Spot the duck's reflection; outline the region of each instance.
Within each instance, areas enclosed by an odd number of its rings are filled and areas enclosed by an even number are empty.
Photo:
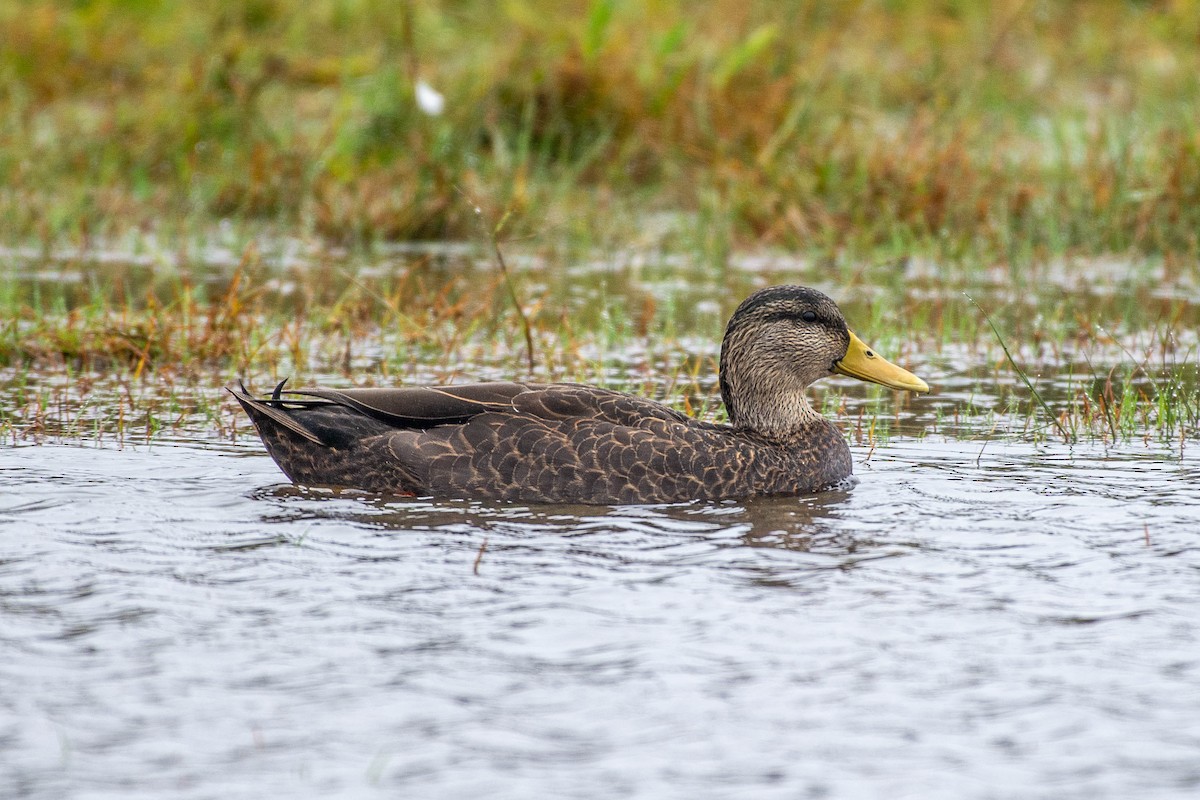
[[[796,497],[758,498],[737,502],[612,506],[578,505],[526,505],[494,502],[439,500],[385,497],[350,490],[312,489],[283,484],[254,491],[253,496],[271,507],[262,517],[267,521],[283,522],[335,520],[400,534],[415,531],[443,531],[460,535],[466,532],[489,536],[503,536],[514,543],[552,534],[571,538],[635,532],[643,537],[661,537],[664,547],[684,540],[712,542],[717,547],[750,547],[853,556],[876,545],[849,532],[841,514],[853,496],[849,488]]]

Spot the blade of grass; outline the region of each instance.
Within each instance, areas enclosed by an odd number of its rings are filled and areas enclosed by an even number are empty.
[[[499,234],[511,212],[505,214],[500,221],[489,229],[481,206],[462,188],[455,186],[456,190],[471,203],[476,217],[491,246],[492,252],[502,275],[511,301],[521,321],[526,346],[527,366],[530,374],[534,373],[535,365],[534,347],[530,322],[517,293],[499,243]]]
[[[1059,421],[1028,377],[1026,373],[1013,357],[1003,337],[994,322],[984,309],[967,293],[962,293],[967,299],[982,315],[998,341],[1008,361],[1029,390],[1036,401],[1063,438],[1064,442],[1070,442],[1074,439]]]

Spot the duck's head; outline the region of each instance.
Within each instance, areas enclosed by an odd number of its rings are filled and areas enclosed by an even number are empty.
[[[742,302],[728,322],[721,349],[719,385],[732,425],[783,435],[802,427],[818,415],[808,406],[804,393],[808,386],[819,379],[836,373],[896,389],[928,392],[928,385],[912,373],[885,360],[850,331],[840,310],[830,298],[816,290],[797,286],[777,286],[758,291]]]

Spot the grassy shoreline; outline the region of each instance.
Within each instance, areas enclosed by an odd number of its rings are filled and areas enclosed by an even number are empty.
[[[527,374],[521,328],[503,280],[480,248],[458,247],[378,254],[374,260],[317,250],[300,260],[251,243],[241,255],[155,266],[152,259],[121,261],[109,250],[100,261],[81,253],[64,254],[56,273],[0,282],[0,441],[37,440],[44,435],[123,438],[132,429],[148,440],[161,431],[223,436],[244,423],[219,388],[243,377],[262,392],[282,378],[338,385],[420,384],[526,377],[594,383],[661,398],[690,413],[720,417],[715,357],[724,321],[738,301],[759,284],[797,281],[814,284],[837,296],[853,325],[875,348],[930,380],[935,396],[915,400],[868,387],[822,382],[813,399],[854,438],[938,432],[970,437],[995,433],[1046,441],[1060,438],[1052,422],[1035,403],[1019,372],[1034,382],[1068,440],[1173,442],[1200,435],[1200,376],[1193,281],[1158,264],[1114,272],[1107,262],[1071,265],[1072,278],[1055,270],[1032,270],[1021,287],[991,270],[957,280],[912,263],[899,272],[888,263],[866,274],[850,262],[836,269],[782,253],[738,254],[739,268],[720,274],[669,253],[622,253],[620,257],[565,263],[535,247],[508,249],[519,295],[532,323],[537,367]],[[965,288],[993,315],[1013,355],[1010,361],[980,313],[961,294]],[[46,267],[47,259],[29,254],[26,265]]]

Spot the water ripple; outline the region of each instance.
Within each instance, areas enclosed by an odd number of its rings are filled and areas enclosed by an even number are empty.
[[[275,467],[250,446],[165,446],[127,451],[51,446],[5,450],[0,475],[0,687],[0,784],[10,796],[235,797],[255,796],[618,797],[646,796],[1190,797],[1199,786],[1200,704],[1199,459],[1146,451],[971,443],[930,438],[856,452],[861,482],[854,490],[804,498],[625,508],[381,501],[353,493],[308,492],[281,485]]]

